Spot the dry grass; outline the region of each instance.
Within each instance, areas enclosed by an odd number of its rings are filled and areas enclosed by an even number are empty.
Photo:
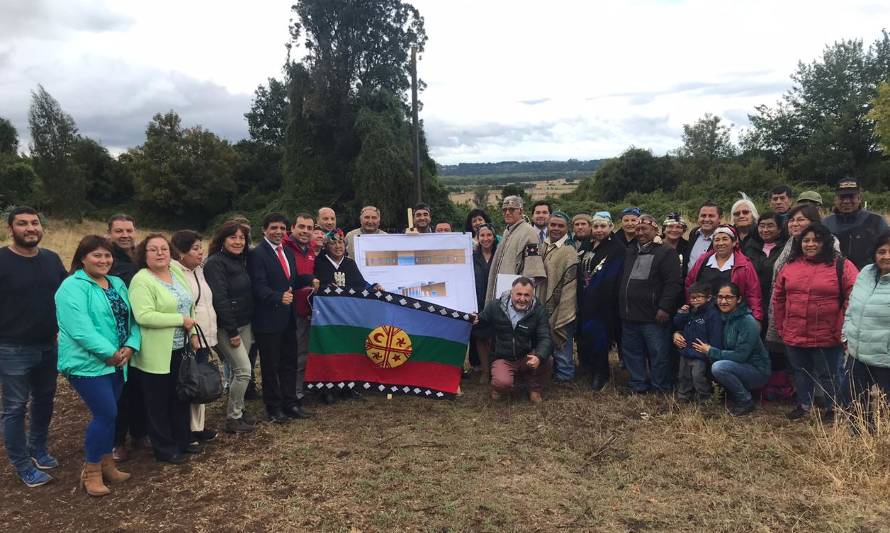
[[[141,451],[126,465],[135,477],[102,500],[91,499],[76,489],[87,412],[62,378],[51,435],[52,450],[62,462],[54,484],[26,490],[8,468],[0,470],[0,521],[7,531],[145,531],[373,531],[392,530],[435,531],[887,531],[890,520],[889,415],[883,411],[875,431],[852,434],[845,423],[822,426],[816,421],[788,422],[783,415],[789,406],[764,405],[746,419],[729,418],[720,404],[703,407],[680,405],[667,397],[623,397],[611,386],[596,396],[580,384],[550,387],[539,409],[518,396],[495,404],[483,387],[465,381],[465,396],[451,402],[367,394],[365,401],[346,401],[332,406],[312,405],[316,418],[280,426],[263,423],[253,435],[223,435],[207,445],[205,453],[184,466],[160,465]],[[101,230],[101,226],[50,224],[45,243],[69,260],[73,244],[84,232]],[[221,401],[208,411],[208,426],[220,428],[224,414]],[[261,412],[260,402],[252,402],[251,410]]]

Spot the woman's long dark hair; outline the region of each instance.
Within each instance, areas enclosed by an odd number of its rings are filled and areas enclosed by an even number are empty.
[[[81,239],[74,253],[69,272],[70,275],[78,270],[83,268],[83,258],[90,253],[98,249],[104,249],[113,255],[111,242],[105,237],[97,235],[87,235]]]
[[[464,231],[472,234],[476,234],[472,226],[472,221],[474,217],[480,216],[484,219],[487,224],[491,224],[491,218],[484,210],[477,208],[471,210],[468,214],[466,218],[465,224]]]
[[[822,248],[813,261],[832,265],[835,259],[834,242],[834,237],[828,229],[828,228],[819,222],[813,222],[808,226],[794,239],[788,261],[789,263],[803,256],[802,243],[804,237],[809,234],[813,233],[818,242],[822,243]]]
[[[245,238],[245,246],[241,255],[245,255],[249,247],[249,227],[238,221],[232,220],[224,223],[215,231],[208,250],[208,257],[222,250],[225,240],[229,237],[236,234],[240,230]]]

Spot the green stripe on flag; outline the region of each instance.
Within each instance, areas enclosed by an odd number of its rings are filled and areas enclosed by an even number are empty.
[[[309,352],[320,355],[329,354],[365,354],[365,339],[372,330],[366,328],[347,326],[312,326],[310,338]],[[455,366],[462,366],[465,358],[467,345],[449,340],[433,337],[414,335],[409,334],[413,351],[409,362],[433,362]]]

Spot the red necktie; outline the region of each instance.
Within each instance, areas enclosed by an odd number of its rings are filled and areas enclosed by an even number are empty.
[[[290,271],[286,260],[284,255],[282,246],[279,245],[276,250],[277,250],[277,254],[279,262],[284,272],[285,277],[289,280],[290,278]]]

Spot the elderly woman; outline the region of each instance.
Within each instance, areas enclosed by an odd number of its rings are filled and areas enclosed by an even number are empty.
[[[120,482],[130,479],[130,474],[118,471],[112,456],[118,399],[127,376],[128,361],[140,347],[140,331],[133,317],[126,285],[120,278],[108,275],[113,261],[111,243],[101,236],[91,235],[83,238],[76,249],[71,267],[71,275],[62,283],[55,296],[57,320],[59,325],[58,346],[58,371],[63,374],[90,410],[92,418],[86,429],[84,443],[85,461],[81,476],[81,484],[90,496],[103,496],[111,493],[103,481]]]
[[[763,318],[761,289],[755,266],[751,262],[740,250],[738,236],[734,227],[727,225],[720,225],[715,230],[712,237],[712,248],[701,256],[689,272],[686,278],[686,291],[696,280],[711,283],[715,294],[720,285],[727,282],[733,282],[738,288],[741,296],[751,310],[754,317],[759,321]]]
[[[255,355],[251,358],[250,350],[253,340],[251,324],[254,308],[252,285],[247,269],[248,229],[238,221],[228,221],[217,229],[209,247],[209,256],[204,267],[205,276],[211,291],[214,310],[217,318],[217,348],[232,370],[232,379],[230,387],[226,414],[225,431],[231,433],[245,433],[253,430],[255,419],[245,409],[245,399],[253,374]]]
[[[171,264],[171,246],[165,235],[154,233],[148,235],[137,247],[137,265],[142,267],[134,276],[129,289],[135,319],[140,326],[142,337],[141,350],[132,358],[133,373],[138,374],[145,402],[149,433],[155,457],[160,461],[181,464],[187,461],[185,453],[199,453],[201,448],[194,446],[190,425],[190,403],[178,398],[176,391],[179,369],[189,341],[196,350],[199,346],[199,341],[193,330],[195,323],[194,301],[185,275],[178,266]]]
[[[197,324],[202,330],[210,348],[215,351],[218,343],[217,336],[217,317],[213,304],[213,297],[212,292],[206,280],[203,267],[204,252],[201,234],[191,230],[180,230],[171,235],[172,252],[174,259],[173,264],[180,267],[185,275],[195,300],[195,312]],[[193,437],[193,444],[211,440],[217,436],[217,432],[211,429],[205,429],[205,404],[192,404],[190,424]]]
[[[837,256],[833,247],[834,238],[827,228],[819,223],[812,223],[795,238],[788,263],[782,268],[775,282],[773,293],[773,312],[777,332],[785,344],[789,361],[794,371],[794,381],[798,406],[786,416],[792,420],[802,419],[811,412],[817,382],[828,400],[823,408],[823,421],[833,420],[839,362],[843,354],[842,329],[845,307],[859,270],[850,261]]]
[[[688,272],[688,262],[691,246],[688,240],[684,236],[688,228],[687,223],[678,212],[672,212],[667,215],[662,225],[662,240],[663,244],[670,246],[676,251],[681,264],[682,272],[684,279]]]
[[[885,396],[890,394],[890,323],[890,232],[885,232],[877,237],[872,257],[873,263],[865,266],[858,276],[851,293],[842,331],[847,342],[847,373],[850,380],[851,398],[860,402],[868,427],[873,429],[874,424],[870,390],[876,384]]]
[[[579,250],[578,281],[578,306],[577,329],[580,364],[591,371],[591,387],[593,391],[601,391],[610,381],[609,352],[614,342],[619,338],[620,324],[618,312],[618,290],[623,270],[626,248],[612,233],[613,225],[609,211],[599,211],[592,218],[592,240],[584,243]]]
[[[758,323],[751,314],[749,308],[742,302],[739,287],[731,282],[724,282],[717,289],[716,303],[724,321],[723,330],[723,349],[717,348],[699,341],[692,341],[692,348],[702,354],[706,355],[712,363],[711,372],[715,380],[725,388],[732,403],[729,413],[733,416],[744,416],[755,410],[751,391],[762,388],[768,382],[771,372],[770,359],[767,351],[760,338]]]
[[[747,195],[742,192],[742,198],[736,201],[733,205],[731,211],[731,223],[737,230],[739,237],[739,245],[741,249],[744,249],[749,241],[757,236],[757,231],[756,222],[759,216],[757,208]]]

